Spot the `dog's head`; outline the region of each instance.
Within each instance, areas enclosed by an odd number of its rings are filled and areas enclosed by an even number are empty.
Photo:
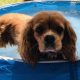
[[[27,45],[31,48],[31,46],[34,50],[34,47],[40,51],[40,53],[53,53],[51,54],[58,53],[60,51],[64,52],[68,58],[67,54],[71,54],[75,53],[75,45],[76,37],[75,33],[71,27],[69,23],[60,13],[54,12],[42,12],[40,13],[39,13],[35,16],[33,18],[29,23],[27,29],[24,31],[23,43],[24,44],[23,47]],[[24,41],[25,40],[26,38],[26,41]],[[24,49],[23,51],[25,51]],[[31,49],[30,50],[31,52]]]
[[[47,52],[45,53],[52,52],[59,52],[57,51],[61,50],[62,46],[62,42],[64,35],[65,26],[63,25],[65,24],[63,16],[62,17],[59,13],[53,12],[46,12],[48,13],[44,12],[42,13],[41,13],[35,16],[34,19],[33,24],[34,36],[38,43],[39,48],[40,52],[44,52],[42,53]]]

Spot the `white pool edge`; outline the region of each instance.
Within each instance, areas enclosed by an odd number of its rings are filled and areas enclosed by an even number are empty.
[[[5,61],[12,60],[20,62],[23,62],[22,59],[13,58],[4,56],[0,56],[1,61],[2,60],[7,60]],[[60,63],[67,62],[69,61],[63,60],[56,60],[54,61],[40,61],[37,63]],[[77,59],[77,61],[80,60],[79,56]]]

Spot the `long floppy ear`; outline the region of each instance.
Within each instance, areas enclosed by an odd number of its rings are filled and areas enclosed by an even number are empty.
[[[76,59],[76,35],[69,22],[67,21],[66,20],[65,25],[64,35],[63,42],[63,53],[64,53],[66,58],[71,61],[74,62]]]
[[[22,58],[25,62],[33,64],[36,63],[37,59],[37,49],[38,45],[37,47],[37,42],[34,37],[34,32],[32,28],[32,25],[33,27],[31,20],[27,25],[26,29],[23,31],[22,40],[20,46],[20,54]]]

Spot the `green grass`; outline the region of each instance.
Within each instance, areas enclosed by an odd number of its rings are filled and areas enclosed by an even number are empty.
[[[0,0],[0,6],[5,6],[7,4],[12,4],[18,2],[22,2],[24,0]]]

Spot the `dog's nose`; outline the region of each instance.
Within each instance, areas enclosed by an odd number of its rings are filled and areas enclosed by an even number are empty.
[[[50,35],[47,35],[44,40],[45,42],[45,46],[49,47],[47,46],[53,46],[54,44],[55,39],[54,36]]]

